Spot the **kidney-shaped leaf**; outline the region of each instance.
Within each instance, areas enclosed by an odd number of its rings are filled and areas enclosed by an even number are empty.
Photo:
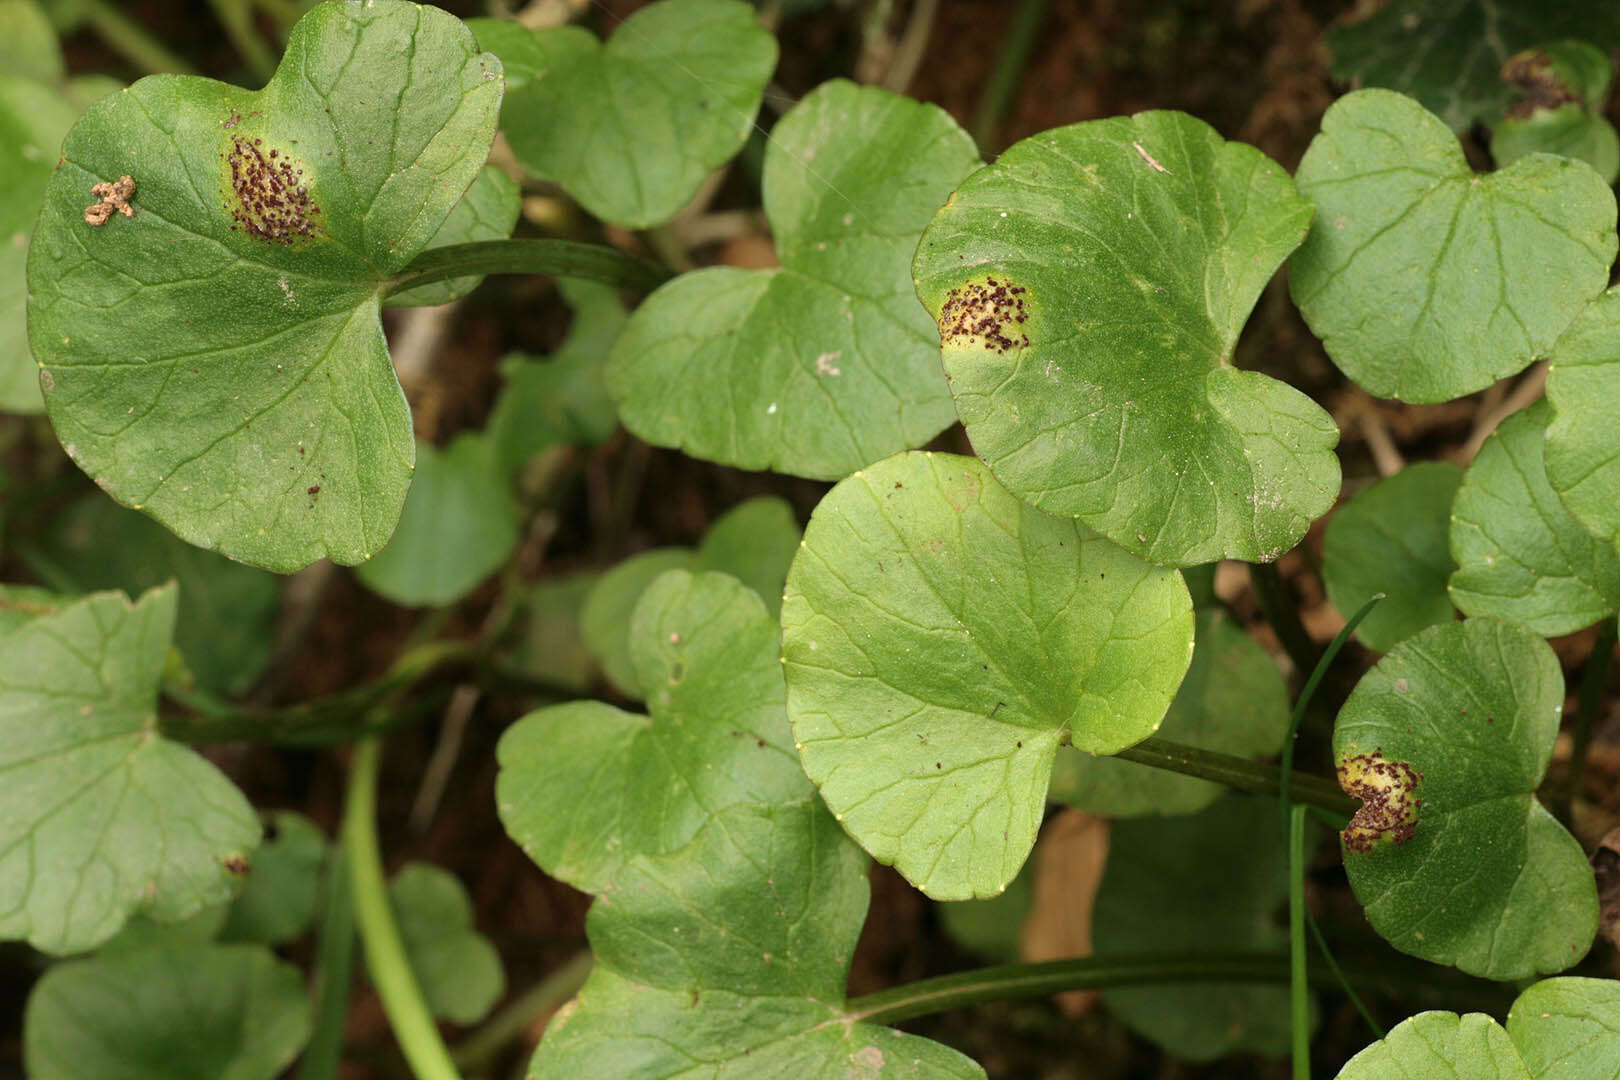
[[[500,997],[506,982],[500,958],[492,943],[474,928],[472,903],[460,881],[452,873],[432,864],[411,862],[389,882],[388,892],[410,963],[428,1005],[434,1016],[464,1025],[479,1022]]]
[[[575,1003],[552,1022],[530,1066],[534,1078],[715,1076],[788,1077],[821,1080],[900,1078],[983,1078],[982,1069],[955,1051],[921,1038],[864,1022],[843,1006],[846,976],[868,901],[865,861],[819,804],[735,805],[711,820],[686,847],[667,856],[641,856],[630,862],[616,886],[593,905],[586,925],[598,963]]]
[[[665,853],[688,843],[706,819],[725,807],[741,801],[804,796],[810,788],[791,749],[775,624],[756,594],[729,576],[676,570],[661,575],[641,596],[630,627],[631,657],[651,715],[632,714],[599,702],[576,702],[538,710],[511,726],[499,744],[498,810],[508,832],[547,873],[589,892],[605,889],[626,859],[640,853]]]
[[[1620,1077],[1620,981],[1603,978],[1566,977],[1543,980],[1526,989],[1513,1004],[1506,1023],[1508,1033],[1535,1080],[1579,1080]]]
[[[913,292],[908,269],[917,237],[956,183],[979,163],[972,141],[942,109],[835,79],[806,96],[774,129],[766,157],[763,197],[783,266],[769,270],[712,268],[681,276],[656,291],[633,316],[609,358],[608,381],[626,427],[649,441],[730,465],[834,480],[889,454],[924,444],[956,418],[939,370],[936,332]]]
[[[1493,615],[1519,622],[1547,637],[1574,632],[1620,610],[1620,554],[1608,543],[1594,539],[1565,509],[1547,480],[1543,459],[1544,434],[1551,414],[1544,401],[1506,419],[1488,439],[1470,465],[1455,498],[1450,529],[1451,546],[1458,568],[1450,580],[1451,598],[1468,615]]]
[[[1447,462],[1423,462],[1409,466],[1363,490],[1335,513],[1324,532],[1321,574],[1329,597],[1340,614],[1348,618],[1377,593],[1385,596],[1360,623],[1355,634],[1370,648],[1385,651],[1402,639],[1429,626],[1452,620],[1456,616],[1446,586],[1455,566],[1448,544],[1451,505],[1462,479],[1462,470]]]
[[[597,218],[640,229],[667,221],[689,201],[708,174],[738,151],[752,129],[765,85],[775,67],[778,47],[751,7],[735,0],[663,0],[645,6],[620,24],[604,46],[580,27],[535,30],[533,46],[519,53],[525,77],[503,109],[501,124],[516,157],[528,169],[555,180]],[[501,29],[491,39],[506,40],[511,31]]]
[[[1620,546],[1620,426],[1614,423],[1614,403],[1620,396],[1620,287],[1606,292],[1588,307],[1555,346],[1545,389],[1554,414],[1546,430],[1546,477],[1570,513],[1595,536]]]
[[[914,265],[918,294],[939,323],[946,377],[975,448],[1013,493],[1051,513],[1072,515],[1145,559],[1182,566],[1230,557],[1256,561],[1276,559],[1331,505],[1338,486],[1337,429],[1326,413],[1287,384],[1230,366],[1234,347],[1258,293],[1305,234],[1312,213],[1284,171],[1253,147],[1224,141],[1210,126],[1180,113],[1153,112],[1062,127],[1022,141],[961,185],[924,234]]]
[[[1094,753],[1113,753],[1156,731],[1190,662],[1194,637],[1190,598],[1178,572],[1148,565],[1074,521],[1053,518],[1012,497],[977,459],[911,452],[890,458],[843,481],[818,505],[789,575],[781,618],[789,713],[804,767],[832,811],[862,846],[937,900],[993,896],[1006,887],[1026,859],[1043,815],[1054,752],[1064,742]]]
[[[45,973],[30,996],[25,1019],[24,1048],[29,1076],[41,1080],[77,1080],[89,1076],[122,1080],[186,1080],[208,1078],[271,1080],[282,1073],[307,1040],[310,1030],[309,1004],[298,968],[277,959],[267,947],[253,945],[174,944],[137,949],[60,964]]]
[[[258,93],[192,77],[153,76],[94,105],[68,135],[29,253],[29,334],[51,418],[68,454],[121,503],[146,511],[190,542],[272,569],[292,571],[326,554],[344,564],[363,561],[383,546],[400,514],[414,459],[408,408],[388,360],[377,309],[388,280],[426,246],[483,165],[503,87],[499,60],[477,52],[470,32],[444,11],[397,0],[320,4],[297,24],[275,78]]]
[[[1293,299],[1339,369],[1372,394],[1414,402],[1441,402],[1481,389],[1544,356],[1586,303],[1606,286],[1617,246],[1615,197],[1606,183],[1585,163],[1534,154],[1485,177],[1473,173],[1454,134],[1412,99],[1384,89],[1347,94],[1330,108],[1298,171],[1299,188],[1318,208],[1309,236],[1289,266]]]
[[[1549,645],[1527,628],[1487,617],[1430,628],[1400,643],[1358,684],[1338,716],[1333,746],[1341,785],[1363,805],[1341,837],[1348,877],[1374,928],[1400,950],[1483,977],[1509,980],[1567,968],[1586,954],[1596,930],[1598,898],[1582,848],[1533,796],[1549,763],[1565,694],[1560,666]]]
[[[1381,1040],[1358,1053],[1336,1074],[1336,1080],[1387,1080],[1391,1077],[1420,1077],[1426,1080],[1533,1080],[1507,1032],[1490,1017],[1476,1012],[1460,1016],[1449,1012],[1431,1011],[1409,1017],[1394,1028]]]
[[[132,912],[171,922],[232,897],[261,837],[260,823],[240,791],[202,756],[157,734],[156,696],[175,619],[176,593],[172,586],[150,592],[133,605],[119,593],[101,593],[30,621],[0,638],[0,905],[0,939],[23,939],[53,954],[86,950],[112,936]]]

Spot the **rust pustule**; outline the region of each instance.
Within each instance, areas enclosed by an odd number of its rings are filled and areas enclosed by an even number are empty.
[[[939,330],[943,344],[964,344],[975,338],[982,341],[986,347],[1000,353],[1030,345],[1029,338],[1022,328],[1030,315],[1025,300],[1027,288],[990,275],[981,282],[971,282],[950,290],[938,318]]]
[[[1346,848],[1355,853],[1369,853],[1377,840],[1388,840],[1397,845],[1403,844],[1414,835],[1422,802],[1415,797],[1415,790],[1424,777],[1408,763],[1388,760],[1378,748],[1370,753],[1351,755],[1338,762],[1337,773],[1340,785],[1347,794],[1361,800],[1361,806],[1341,834]]]
[[[310,195],[303,171],[290,157],[272,149],[266,152],[261,139],[236,135],[225,158],[233,197],[228,209],[233,220],[232,229],[243,231],[260,240],[285,245],[312,238],[324,231],[316,220],[321,211]]]

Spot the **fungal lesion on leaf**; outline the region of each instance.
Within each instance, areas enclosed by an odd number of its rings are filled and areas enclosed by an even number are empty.
[[[1421,801],[1414,792],[1424,777],[1407,762],[1390,760],[1376,747],[1372,752],[1349,755],[1338,762],[1337,771],[1340,786],[1350,796],[1361,800],[1361,805],[1340,835],[1348,851],[1360,854],[1370,852],[1377,841],[1386,840],[1398,845],[1405,843],[1415,833]]]
[[[1030,341],[1024,328],[1030,314],[1026,299],[1028,290],[1003,276],[988,275],[981,281],[971,281],[949,290],[937,318],[942,345],[960,347],[978,347],[1001,353],[1030,346]]]
[[[95,183],[91,189],[91,194],[99,200],[84,210],[84,221],[93,226],[102,226],[115,212],[127,217],[134,217],[134,209],[130,203],[136,189],[136,181],[127,173],[116,181]]]
[[[232,220],[231,229],[269,243],[288,245],[315,239],[325,231],[320,224],[321,209],[311,194],[303,165],[279,149],[266,146],[263,138],[238,133],[231,136],[227,149],[221,156],[226,166],[227,212]]]

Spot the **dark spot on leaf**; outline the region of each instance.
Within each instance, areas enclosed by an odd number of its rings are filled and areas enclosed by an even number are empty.
[[[231,228],[267,242],[285,245],[312,238],[325,231],[312,219],[321,212],[301,180],[302,170],[295,167],[290,157],[281,157],[272,149],[267,156],[260,148],[262,139],[250,141],[236,135],[226,159],[232,192],[232,203],[227,207],[234,222]]]
[[[936,762],[936,769],[941,769],[942,767],[942,763],[937,761]]]
[[[1362,804],[1341,834],[1345,845],[1352,853],[1368,853],[1378,840],[1388,840],[1398,845],[1407,842],[1415,832],[1421,801],[1414,796],[1416,788],[1423,778],[1409,763],[1389,760],[1376,748],[1372,753],[1352,755],[1339,762],[1337,772],[1340,785],[1347,794],[1361,800]]]
[[[247,858],[239,854],[232,854],[221,858],[221,864],[228,873],[237,876],[245,876],[249,873],[251,866]]]
[[[756,739],[756,743],[759,748],[765,748],[767,745],[766,741],[762,738]]]
[[[950,290],[939,315],[938,322],[942,343],[949,345],[980,341],[988,349],[1001,353],[1030,345],[1028,337],[1019,327],[1026,321],[1028,314],[1024,297],[1028,289],[1005,280],[987,276],[982,283],[971,282]]]
[[[307,494],[312,495],[318,494],[321,489],[319,485],[311,485],[307,490]]]
[[[1525,99],[1508,110],[1508,116],[1517,119],[1528,119],[1539,111],[1555,109],[1566,104],[1579,103],[1581,98],[1562,78],[1552,57],[1545,49],[1533,48],[1518,53],[1508,59],[1499,71],[1502,81],[1524,92]]]

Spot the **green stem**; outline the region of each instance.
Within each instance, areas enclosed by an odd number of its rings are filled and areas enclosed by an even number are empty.
[[[1249,563],[1250,581],[1260,608],[1299,673],[1312,672],[1317,666],[1319,654],[1299,618],[1297,604],[1273,563]]]
[[[1150,738],[1117,753],[1116,757],[1212,781],[1234,789],[1258,794],[1275,795],[1282,791],[1284,776],[1279,766],[1175,743],[1158,737]],[[1293,799],[1347,819],[1356,809],[1356,801],[1343,793],[1335,781],[1313,775],[1290,772],[1287,783]]]
[[[1560,803],[1560,815],[1565,822],[1569,821],[1574,797],[1580,791],[1596,716],[1602,704],[1608,672],[1617,641],[1617,619],[1611,615],[1601,624],[1591,653],[1583,670],[1578,709],[1572,731],[1572,743],[1567,780]]]
[[[580,278],[644,293],[649,292],[673,276],[668,270],[608,246],[553,239],[506,239],[437,247],[423,252],[386,286],[385,295],[455,277],[510,273]]]
[[[1049,0],[1022,0],[1006,35],[974,115],[972,134],[981,153],[988,155],[994,152],[998,129],[1027,66],[1049,7]]]
[[[505,1047],[527,1031],[537,1019],[553,1012],[578,992],[592,969],[594,961],[591,951],[585,950],[499,1011],[455,1048],[452,1055],[456,1064],[468,1073],[476,1073],[488,1067]]]
[[[353,970],[354,912],[348,866],[340,843],[332,846],[325,877],[326,894],[322,922],[318,932],[313,1032],[304,1052],[298,1080],[336,1080],[341,1062]]]
[[[387,893],[375,821],[375,807],[380,755],[380,741],[370,738],[354,747],[341,838],[348,859],[355,914],[369,973],[400,1047],[416,1080],[461,1080],[451,1059],[411,969]]]
[[[123,13],[118,6],[103,0],[80,0],[82,10],[86,19],[100,37],[112,48],[145,72],[151,74],[165,73],[196,74],[196,69],[185,60],[169,50],[142,27]]]
[[[1288,822],[1290,977],[1290,1018],[1294,1080],[1310,1080],[1310,1042],[1307,946],[1305,932],[1304,875],[1304,845],[1306,806],[1291,806]]]
[[[253,0],[209,0],[216,16],[232,45],[255,76],[263,82],[268,82],[274,73],[276,65],[276,57],[259,36],[253,24],[254,14]]]
[[[1324,960],[1341,989],[1352,1003],[1376,1038],[1383,1039],[1386,1031],[1377,1023],[1334,957],[1323,933],[1314,918],[1307,909],[1305,915],[1306,924]],[[1334,826],[1335,830],[1341,826]]]
[[[1291,783],[1295,745],[1302,719],[1308,706],[1333,660],[1354,631],[1378,603],[1386,596],[1379,592],[1362,605],[1335,637],[1319,659],[1295,703],[1281,755],[1281,786],[1279,797],[1285,817],[1291,810]]]

